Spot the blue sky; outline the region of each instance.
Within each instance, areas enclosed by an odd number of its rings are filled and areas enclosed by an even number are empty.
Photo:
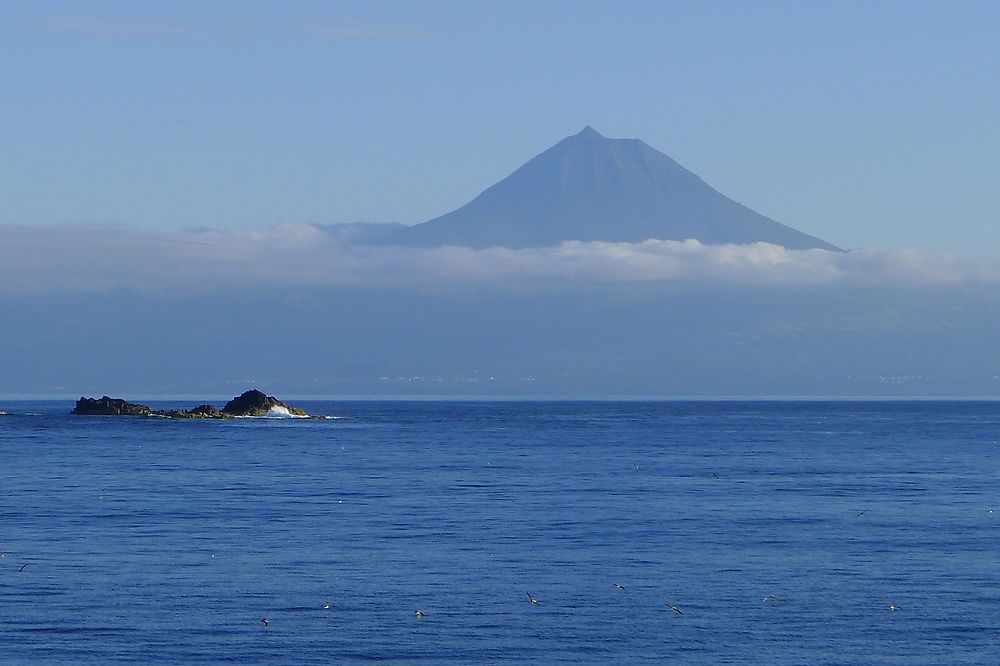
[[[247,229],[285,223],[372,221],[422,222],[464,203],[551,144],[589,124],[610,137],[639,137],[678,160],[725,194],[775,219],[844,247],[886,248],[911,247],[1000,258],[1000,95],[994,82],[1000,79],[1000,6],[995,3],[851,2],[591,2],[493,3],[441,2],[7,2],[0,6],[0,77],[4,159],[0,161],[0,225],[111,224],[154,230],[205,227]]]

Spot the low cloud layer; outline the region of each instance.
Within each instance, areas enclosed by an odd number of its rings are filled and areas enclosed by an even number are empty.
[[[156,234],[127,229],[99,227],[0,227],[0,275],[6,296],[54,293],[109,292],[122,288],[141,293],[182,293],[197,290],[218,291],[256,285],[283,287],[325,287],[364,285],[463,288],[598,283],[696,283],[791,286],[848,285],[942,285],[968,283],[1000,283],[1000,263],[920,250],[866,250],[841,253],[819,250],[793,251],[765,243],[746,245],[706,245],[694,240],[631,243],[569,242],[546,248],[513,250],[500,248],[481,250],[452,247],[417,249],[354,244],[331,228],[286,224],[252,231],[192,231]]]

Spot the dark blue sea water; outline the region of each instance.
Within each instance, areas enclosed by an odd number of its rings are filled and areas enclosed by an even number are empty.
[[[336,420],[246,420],[230,422],[68,416],[70,402],[8,402],[0,428],[0,663],[404,663],[981,664],[1000,664],[1000,404],[985,402],[370,402],[300,403],[311,411],[344,417]]]

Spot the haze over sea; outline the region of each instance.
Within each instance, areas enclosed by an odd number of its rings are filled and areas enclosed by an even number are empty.
[[[997,402],[303,402],[308,411],[342,417],[332,420],[181,421],[137,418],[71,417],[67,401],[4,403],[0,435],[0,658],[3,663],[327,663],[381,661],[389,663],[752,663],[788,664],[905,663],[994,664],[1000,662],[997,480],[1000,410]]]

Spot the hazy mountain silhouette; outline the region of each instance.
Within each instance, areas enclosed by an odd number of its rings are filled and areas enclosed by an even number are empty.
[[[763,241],[795,249],[819,248],[838,251],[835,246],[776,222],[722,195],[669,157],[637,139],[608,139],[587,125],[580,133],[562,140],[459,209],[427,222],[395,231],[382,240],[386,243],[429,247],[447,245],[481,248],[497,246],[515,248],[547,246],[570,240],[636,242],[652,238],[675,240],[693,239],[712,244],[728,243],[741,244]]]

